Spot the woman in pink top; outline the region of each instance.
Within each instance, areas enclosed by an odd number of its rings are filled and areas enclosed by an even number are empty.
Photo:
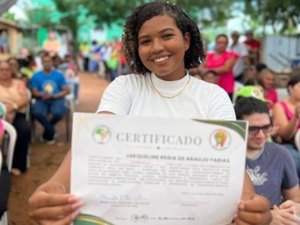
[[[221,87],[227,92],[231,99],[234,91],[234,81],[233,68],[238,56],[235,52],[231,52],[226,50],[228,45],[228,39],[227,35],[223,34],[221,34],[216,37],[216,48],[214,52],[212,52],[208,53],[203,63],[197,68],[197,72],[201,74],[208,70],[214,71],[218,76],[218,79],[217,84]]]
[[[294,137],[296,133],[300,128],[300,75],[298,74],[291,77],[287,85],[288,91],[290,96],[282,101],[281,101],[274,104],[273,109],[273,114],[274,124],[279,125],[278,134],[282,140],[282,144],[284,144],[288,149],[295,162],[297,170],[298,176],[300,179],[300,158],[299,149],[296,148],[294,141]]]
[[[280,127],[278,131],[278,133],[283,140],[284,141],[289,141],[292,139],[296,132],[300,127],[300,75],[295,75],[297,76],[292,76],[287,85],[289,95],[290,96],[280,102],[276,103],[273,108],[273,112],[274,120]]]

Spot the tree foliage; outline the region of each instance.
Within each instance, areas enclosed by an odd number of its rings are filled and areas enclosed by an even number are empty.
[[[288,31],[293,31],[297,26],[297,24],[300,24],[300,0],[284,0],[286,1],[278,0],[241,0],[237,2],[244,3],[244,13],[249,16],[253,20],[258,20],[262,26],[271,25],[273,28],[274,32],[281,33]]]
[[[183,7],[185,11],[195,19],[200,27],[209,27],[216,28],[226,24],[229,19],[234,17],[237,10],[242,11],[250,24],[251,28],[256,28],[260,26],[264,27],[268,25],[272,26],[274,31],[281,33],[287,31],[293,31],[300,22],[300,0],[236,0],[182,0],[168,0]],[[94,21],[97,27],[101,27],[105,24],[118,23],[123,26],[124,21],[133,9],[141,3],[150,2],[151,0],[62,0],[51,0],[56,7],[46,7],[43,5],[28,12],[31,21],[46,27],[52,26],[56,24],[60,24],[64,25],[70,29],[76,38],[78,30],[82,25],[93,26]]]

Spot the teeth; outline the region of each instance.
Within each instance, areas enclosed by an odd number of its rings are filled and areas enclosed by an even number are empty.
[[[161,62],[166,60],[170,57],[166,56],[164,57],[158,58],[153,61],[157,62]]]

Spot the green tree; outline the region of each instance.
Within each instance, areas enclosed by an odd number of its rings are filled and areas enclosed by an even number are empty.
[[[229,19],[236,16],[236,12],[240,10],[244,13],[244,17],[248,19],[244,22],[249,24],[251,28],[256,30],[259,27],[265,27],[270,24],[273,28],[274,32],[280,33],[285,32],[293,32],[300,21],[300,0],[288,0],[284,1],[280,0],[209,0],[168,0],[183,7],[188,14],[192,16],[199,25],[200,28],[218,28],[226,24]],[[108,26],[113,23],[118,23],[122,25],[127,17],[136,6],[142,3],[151,2],[151,0],[100,0],[96,1],[86,0],[48,0],[46,5],[40,3],[45,1],[32,0],[40,8],[35,8],[28,12],[30,19],[34,23],[47,27],[62,24],[69,28],[76,40],[79,37],[78,32],[87,31],[95,26],[99,27]]]
[[[300,22],[300,0],[284,0],[286,1],[278,0],[248,0],[238,1],[236,2],[244,3],[244,13],[250,17],[252,21],[257,21],[263,26],[269,25],[273,27],[273,31],[276,33],[283,33],[288,31],[291,32],[295,31],[296,27]]]

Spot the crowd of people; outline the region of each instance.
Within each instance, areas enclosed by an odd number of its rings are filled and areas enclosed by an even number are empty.
[[[111,82],[103,94],[97,113],[122,115],[225,120],[233,120],[237,119],[249,121],[246,157],[245,189],[249,190],[254,186],[253,198],[247,200],[244,195],[231,224],[252,224],[293,225],[300,224],[300,192],[299,188],[300,168],[300,156],[296,138],[300,125],[300,74],[294,74],[287,85],[289,97],[280,100],[275,89],[275,75],[260,59],[260,42],[255,39],[252,31],[247,31],[245,43],[238,42],[240,35],[237,31],[231,32],[232,44],[226,34],[219,34],[215,40],[215,51],[206,52],[197,25],[175,4],[159,2],[141,4],[126,21],[122,42],[107,43],[100,45],[95,41],[81,44],[80,49],[79,69],[72,55],[66,55],[63,61],[58,55],[41,52],[42,69],[37,71],[34,57],[28,55],[26,59],[11,58],[7,61],[0,62],[0,101],[6,105],[6,120],[10,121],[23,136],[17,139],[13,168],[15,176],[26,171],[26,157],[30,140],[30,128],[25,116],[26,108],[31,102],[31,97],[36,100],[30,113],[44,126],[43,140],[50,144],[55,141],[55,125],[65,113],[64,98],[72,89],[76,100],[78,97],[78,70],[108,74]],[[70,193],[70,173],[71,157],[70,151],[56,173],[33,193],[29,200],[30,216],[41,224],[68,224],[78,215],[83,204],[81,199]]]
[[[115,41],[111,42],[109,41],[99,44],[98,41],[94,40],[90,43],[86,42],[81,43],[79,47],[80,53],[78,59],[78,63],[81,71],[97,73],[100,77],[108,79],[112,81],[119,75],[123,75],[128,74],[131,72],[126,59],[123,52],[122,43],[120,40],[116,39]]]

